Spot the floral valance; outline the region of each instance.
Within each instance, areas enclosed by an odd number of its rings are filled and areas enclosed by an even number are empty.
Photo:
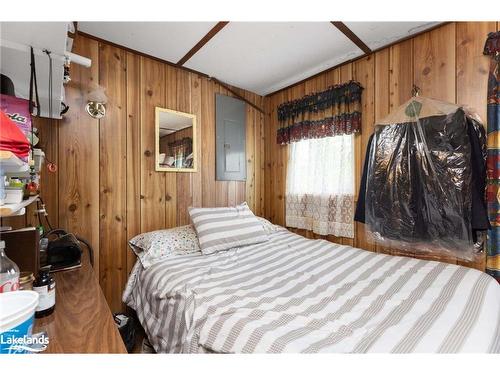
[[[280,105],[277,110],[280,127],[277,133],[277,144],[286,144],[306,139],[328,137],[359,132],[361,128],[361,96],[363,88],[358,82],[351,81],[346,83],[332,86],[323,91],[307,95],[299,99],[287,102]]]

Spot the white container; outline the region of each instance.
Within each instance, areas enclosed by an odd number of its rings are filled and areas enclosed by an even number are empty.
[[[0,354],[26,353],[27,352],[18,341],[22,339],[31,337],[33,327],[35,310],[38,304],[39,297],[37,292],[31,291],[14,291],[16,292],[0,293]]]
[[[39,173],[42,168],[42,166],[44,162],[45,154],[43,150],[36,148],[34,148],[33,151],[33,162],[34,168],[36,173]]]
[[[4,204],[17,204],[22,202],[24,193],[22,188],[14,188],[6,187],[5,189],[5,193]]]

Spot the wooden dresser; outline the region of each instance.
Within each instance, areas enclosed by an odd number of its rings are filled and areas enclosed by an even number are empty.
[[[55,311],[47,317],[36,319],[33,332],[47,331],[49,338],[49,344],[47,350],[42,353],[127,353],[125,346],[116,327],[110,310],[99,285],[98,281],[88,260],[87,254],[84,250],[81,268],[73,270],[59,272],[52,274],[56,282],[56,304]]]

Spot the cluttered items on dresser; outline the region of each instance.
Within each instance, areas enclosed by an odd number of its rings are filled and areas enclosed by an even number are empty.
[[[486,136],[480,118],[469,109],[453,104],[418,96],[414,96],[375,126],[375,130],[368,142],[355,219],[366,224],[367,238],[373,243],[395,247],[403,251],[452,256],[464,260],[472,260],[477,252],[482,251],[484,233],[489,227],[485,198],[486,178]]]

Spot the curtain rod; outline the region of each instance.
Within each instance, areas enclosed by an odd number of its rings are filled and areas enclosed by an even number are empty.
[[[64,62],[67,58],[71,62],[86,67],[90,67],[92,62],[91,59],[78,55],[68,51],[65,51],[63,55],[52,53],[51,52],[51,56],[60,60]],[[31,46],[3,39],[0,39],[0,46],[11,49],[29,53]],[[45,50],[33,47],[34,54],[42,56],[46,56]]]

